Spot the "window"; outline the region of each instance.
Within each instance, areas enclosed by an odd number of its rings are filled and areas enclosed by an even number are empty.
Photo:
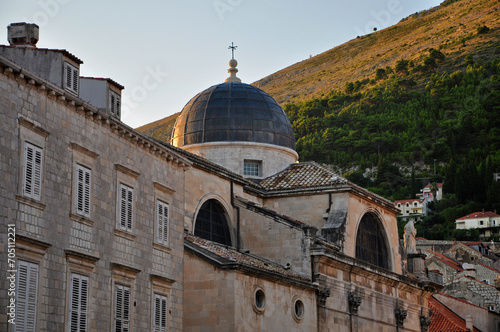
[[[225,245],[231,245],[230,235],[224,209],[219,202],[213,199],[205,201],[200,210],[196,219],[195,230],[195,236],[196,236]]]
[[[87,331],[87,321],[88,305],[89,283],[89,278],[85,276],[77,274],[71,274],[70,282],[69,317],[69,324],[68,331],[73,332],[83,332]]]
[[[365,214],[361,220],[359,226],[356,241],[356,258],[360,259],[383,268],[389,269],[389,253],[384,230],[377,217],[371,214]]]
[[[130,298],[130,288],[125,286],[119,285],[115,285],[115,294],[114,317],[114,332],[129,332]]]
[[[117,116],[115,117],[120,118],[120,110],[121,112],[120,105],[120,95],[117,93],[111,90],[109,90],[109,97],[110,95],[109,102],[109,111],[112,116]]]
[[[264,292],[262,288],[258,287],[254,289],[254,300],[252,304],[253,309],[259,314],[261,314],[264,312],[266,304],[266,297]]]
[[[120,184],[119,193],[119,209],[118,228],[127,231],[132,232],[133,214],[133,189],[125,185]]]
[[[479,225],[483,225],[483,220],[480,220],[479,223]]]
[[[38,271],[39,269],[37,264],[25,261],[18,260],[18,265],[16,297],[16,324],[13,326],[15,331],[36,331],[37,294],[38,290]]]
[[[260,162],[256,161],[244,161],[244,176],[251,176],[256,177],[260,176]]]
[[[167,332],[167,299],[165,296],[154,294],[154,308],[153,331],[156,332]]]
[[[293,316],[296,321],[301,321],[304,317],[305,312],[305,308],[304,304],[302,300],[298,298],[296,298],[293,300],[294,304]]]
[[[78,94],[78,85],[79,75],[78,68],[66,62],[65,61],[64,68],[64,88],[68,90],[77,94]]]
[[[24,163],[23,178],[22,187],[23,195],[31,198],[37,200],[41,200],[42,182],[42,170],[43,150],[40,148],[27,142],[26,141],[24,149]]]
[[[75,205],[76,213],[84,216],[90,218],[90,211],[91,189],[91,170],[78,164],[76,165],[75,188]]]
[[[168,239],[169,231],[168,233],[169,225],[169,205],[161,201],[157,200],[156,212],[157,224],[157,234],[156,238],[158,243],[168,244]]]

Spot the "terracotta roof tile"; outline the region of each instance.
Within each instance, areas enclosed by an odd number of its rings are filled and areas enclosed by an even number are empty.
[[[256,256],[240,252],[232,248],[207,240],[186,233],[184,235],[184,239],[189,242],[220,257],[228,262],[237,263],[255,269],[280,275],[292,279],[304,282],[310,282],[311,280],[306,276],[301,275],[274,263],[257,257]]]
[[[348,181],[337,175],[333,172],[325,168],[314,162],[304,162],[302,163],[293,164],[283,171],[273,176],[267,178],[260,182],[260,185],[266,190],[272,191],[273,190],[286,190],[304,188],[325,187],[340,183],[344,184],[348,182]]]
[[[441,261],[451,267],[459,271],[463,271],[461,264],[448,257],[443,254],[433,251],[429,249],[424,249],[427,251],[433,254],[433,258],[434,257],[440,261]]]
[[[466,332],[466,323],[464,319],[460,317],[439,301],[432,296],[429,300],[429,307],[432,311],[431,319],[432,319],[431,323],[429,327],[428,332]],[[473,332],[480,332],[475,327]]]
[[[484,212],[474,212],[467,215],[459,218],[455,220],[477,219],[475,218],[491,218],[500,217],[497,213],[491,211],[488,211]]]

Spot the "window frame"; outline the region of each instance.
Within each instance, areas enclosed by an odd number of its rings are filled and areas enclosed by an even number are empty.
[[[262,161],[256,160],[244,160],[243,165],[243,176],[250,177],[260,177],[262,173]]]
[[[75,214],[89,218],[91,218],[92,184],[92,169],[79,163],[76,163],[75,170],[74,191],[75,189],[74,200],[74,212]],[[88,184],[85,179],[81,185],[80,178],[80,170],[85,178],[88,173]],[[80,198],[84,201],[80,204]],[[82,207],[80,210],[79,206],[82,205]]]
[[[169,319],[168,310],[168,296],[154,292],[153,294],[152,315],[152,331],[157,332],[168,332],[168,317]],[[159,300],[162,305],[164,300],[165,303],[164,309],[159,312],[157,308],[157,300]],[[157,326],[158,320],[160,323],[164,323],[164,326]],[[157,315],[158,312],[160,313],[159,318]],[[163,317],[163,322],[162,320]]]
[[[44,149],[28,141],[25,140],[23,150],[23,163],[22,186],[22,195],[37,201],[41,201],[42,195],[43,184],[44,154]],[[31,185],[28,191],[28,174],[31,170],[32,174],[30,175]],[[29,161],[29,151],[31,150],[34,156],[32,162]],[[36,155],[39,154],[39,163],[36,162]],[[38,175],[38,185],[36,178]]]
[[[114,285],[114,292],[113,297],[114,301],[113,308],[113,331],[118,332],[130,332],[131,314],[131,307],[132,291],[130,286],[116,283]],[[118,291],[120,288],[123,292],[128,291],[128,303],[125,303],[125,297],[123,297],[123,303],[119,303],[118,298]],[[118,311],[121,311],[121,315],[124,317],[126,312],[128,319],[122,317],[122,325],[119,331],[117,328],[118,316],[117,318]],[[123,310],[119,310],[118,305],[122,305],[121,306]]]
[[[116,92],[111,89],[109,89],[109,97],[108,104],[109,114],[119,119],[120,119],[121,115],[121,98],[120,94]]]
[[[65,61],[64,64],[63,82],[64,89],[78,95],[79,87],[79,68],[76,66],[70,63]]]
[[[170,205],[167,203],[157,198],[155,207],[156,229],[156,233],[155,238],[156,242],[167,246],[169,245],[170,229]],[[162,215],[160,215],[160,208],[162,212]],[[165,214],[165,209],[166,211],[166,217]]]
[[[134,201],[135,197],[134,192],[134,188],[121,182],[120,181],[118,191],[118,197],[117,202],[118,208],[117,229],[131,233],[133,232],[134,216]],[[125,193],[125,197],[123,197],[123,193]],[[125,217],[123,214],[125,211]]]
[[[68,291],[69,291],[68,308],[68,332],[84,332],[88,331],[89,305],[90,283],[90,279],[88,276],[73,272],[71,272],[70,275]],[[77,302],[76,314],[77,320],[77,326],[76,330],[72,328],[73,326],[73,315],[72,315],[75,311],[73,306],[76,299],[72,296],[75,294],[74,289],[74,280],[80,280]],[[86,283],[86,299],[83,295],[83,291],[82,286],[84,280]],[[84,321],[85,327],[82,329],[81,325],[82,315],[84,315]],[[84,302],[85,307],[82,311],[82,302]]]
[[[16,285],[16,323],[13,327],[13,332],[19,331],[35,331],[37,326],[37,305],[39,284],[40,264],[29,261],[20,259],[17,262]],[[20,287],[22,284],[20,279],[22,274],[21,269],[22,264],[27,270],[25,289],[26,296],[20,299],[21,292]],[[27,322],[27,316],[30,316],[29,310],[33,311],[31,320]],[[32,268],[35,268],[35,276],[32,277]],[[18,323],[23,321],[24,327]],[[25,316],[23,320],[20,320],[21,316]],[[24,328],[21,330],[18,327]],[[32,285],[33,281],[35,285]]]

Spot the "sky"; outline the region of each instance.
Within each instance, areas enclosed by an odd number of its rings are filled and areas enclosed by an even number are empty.
[[[126,87],[122,92],[122,122],[134,128],[156,121],[180,111],[191,98],[208,87],[223,82],[227,76],[228,62],[231,58],[231,51],[228,47],[234,42],[239,71],[237,75],[245,83],[251,83],[296,63],[321,53],[355,38],[372,32],[374,28],[381,30],[395,24],[411,14],[437,6],[442,0],[226,0],[123,0],[119,1],[103,0],[0,0],[0,44],[7,44],[7,26],[11,23],[21,22],[36,23],[40,26],[38,48],[65,49],[83,61],[79,71],[81,76],[110,78]]]

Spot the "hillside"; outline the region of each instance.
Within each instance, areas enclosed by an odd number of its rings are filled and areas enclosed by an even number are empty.
[[[257,81],[254,85],[266,91],[281,104],[323,96],[335,89],[343,89],[347,82],[375,78],[376,68],[394,67],[397,61],[403,59],[421,62],[426,51],[430,48],[440,49],[447,57],[446,63],[441,67],[442,71],[452,72],[463,64],[462,58],[469,53],[480,55],[484,60],[490,60],[499,54],[500,1],[496,0],[447,0],[437,7],[411,15],[393,26],[367,35],[361,36],[323,53],[293,65]],[[492,29],[488,35],[477,35],[477,29],[482,26],[486,26]]]

